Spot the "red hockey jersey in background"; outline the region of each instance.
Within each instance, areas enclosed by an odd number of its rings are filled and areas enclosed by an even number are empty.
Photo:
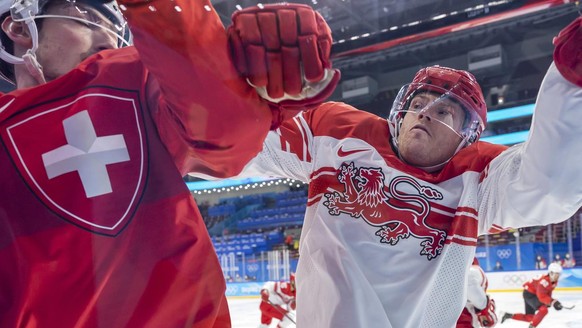
[[[537,296],[538,299],[544,304],[550,306],[552,302],[552,292],[556,287],[558,282],[552,282],[548,273],[535,278],[531,279],[524,283],[523,287],[527,291]]]

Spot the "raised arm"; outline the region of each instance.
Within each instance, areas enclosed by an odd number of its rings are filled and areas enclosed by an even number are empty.
[[[148,104],[156,120],[159,133],[182,174],[195,171],[226,178],[239,172],[245,163],[259,151],[270,126],[271,113],[268,107],[238,73],[232,63],[225,30],[209,0],[120,0],[119,4],[131,27],[134,43],[139,52],[141,59],[153,77],[148,80]]]
[[[280,142],[301,144],[308,136],[300,134],[298,124],[307,124],[304,119],[299,118],[298,113],[318,107],[331,95],[340,80],[340,71],[331,68],[330,54],[332,39],[330,29],[320,15],[308,5],[283,3],[248,8],[235,12],[232,17],[232,24],[228,29],[229,40],[236,68],[241,76],[255,89],[272,111],[271,132],[265,142],[264,151],[252,161],[257,164],[263,157],[269,161],[256,167],[256,171],[250,170],[250,163],[242,176],[259,175],[293,176],[297,179],[306,180],[305,167],[312,164],[303,157],[298,157],[281,149]],[[281,152],[286,159],[300,163],[293,172],[283,169],[287,162],[270,164],[272,158],[265,155],[268,147],[275,152]],[[205,178],[216,178],[216,175],[195,173],[193,175]],[[309,151],[305,145],[297,151]]]
[[[481,204],[479,214],[484,220],[485,226],[494,223],[506,227],[542,225],[564,221],[574,214],[582,205],[582,176],[580,166],[582,162],[582,124],[582,40],[581,18],[579,18],[563,30],[555,40],[554,62],[550,67],[541,85],[536,103],[529,140],[523,144],[508,149],[491,162],[487,177],[483,181],[480,190]]]

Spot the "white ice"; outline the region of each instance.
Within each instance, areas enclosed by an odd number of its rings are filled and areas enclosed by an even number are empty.
[[[582,328],[582,291],[557,291],[552,294],[565,305],[575,305],[574,309],[570,310],[564,309],[558,312],[552,308],[539,326],[539,328]],[[232,318],[233,328],[256,328],[260,325],[259,297],[243,298],[238,298],[234,297],[228,299]],[[520,292],[501,292],[490,294],[495,299],[498,312],[502,311],[511,312],[523,312],[524,308],[523,299]],[[527,328],[528,324],[524,322],[511,320],[507,320],[504,324],[499,324],[495,327],[504,328]],[[276,320],[273,320],[271,327],[277,327]]]

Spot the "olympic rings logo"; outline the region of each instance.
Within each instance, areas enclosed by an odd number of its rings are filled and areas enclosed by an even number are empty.
[[[226,295],[237,295],[238,293],[238,286],[230,284],[227,284],[226,293]]]
[[[505,283],[512,285],[514,285],[521,286],[527,279],[525,275],[504,275],[503,279]]]
[[[508,259],[512,254],[512,253],[511,249],[498,249],[496,252],[497,256],[502,259]]]
[[[254,272],[258,271],[259,267],[258,264],[251,264],[247,265],[247,271],[250,272]]]

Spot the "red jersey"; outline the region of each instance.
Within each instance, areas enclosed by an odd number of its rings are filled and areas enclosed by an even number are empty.
[[[0,327],[230,327],[223,274],[201,216],[181,176],[191,171],[227,176],[237,173],[260,149],[271,122],[271,113],[259,101],[253,89],[240,79],[229,61],[226,34],[215,11],[200,10],[211,1],[177,0],[127,4],[125,14],[131,24],[136,46],[102,52],[87,59],[68,74],[37,87],[17,90],[0,97],[0,256]]]
[[[292,288],[291,283],[287,282],[279,282],[269,281],[263,285],[262,289],[266,289],[269,293],[269,300],[272,304],[277,305],[286,305],[290,303],[295,300],[296,292],[294,288]]]
[[[545,274],[538,277],[532,279],[523,284],[525,290],[531,293],[536,295],[540,302],[549,306],[552,301],[552,292],[556,287],[558,282],[551,282],[549,274]]]

